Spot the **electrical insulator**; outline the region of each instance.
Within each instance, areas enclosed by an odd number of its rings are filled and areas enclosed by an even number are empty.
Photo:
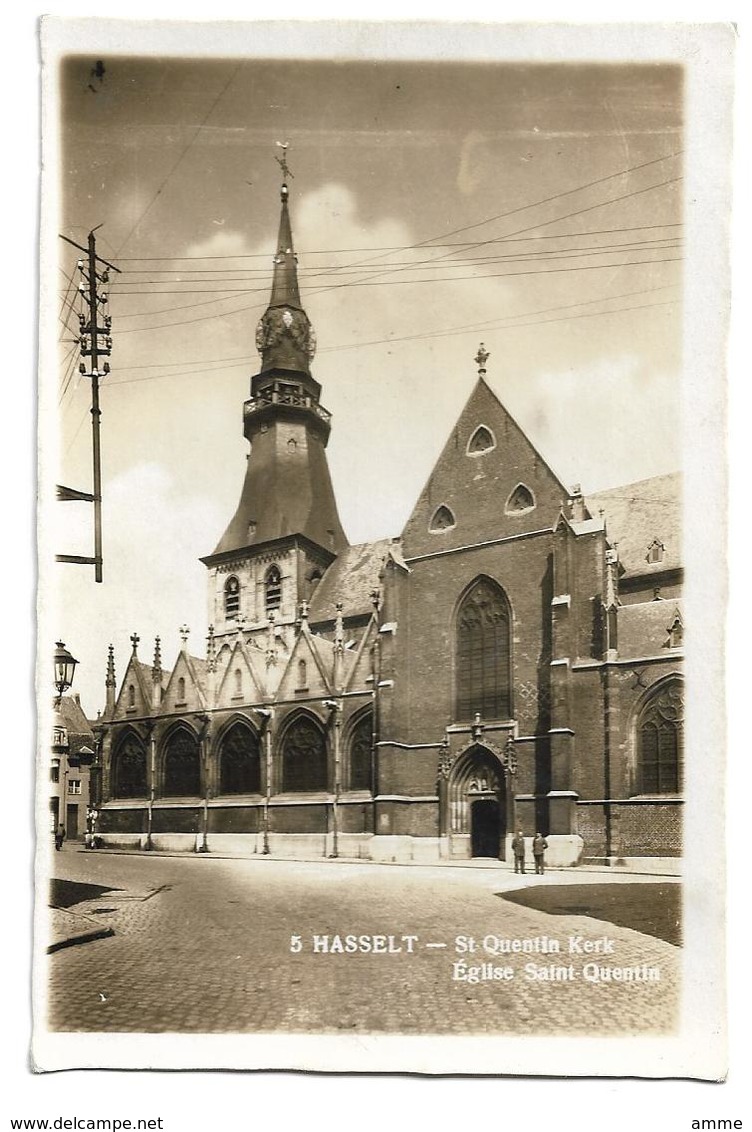
[[[107,293],[102,293],[99,297],[101,303],[104,304],[108,301],[108,298]]]
[[[108,330],[110,329],[112,324],[112,320],[111,316],[107,315],[105,317],[105,325]]]
[[[79,259],[77,263],[77,266],[80,271],[83,271],[84,265],[84,261],[80,259]]]
[[[80,293],[85,294],[86,290],[86,288],[83,282],[79,284],[78,289]]]
[[[104,374],[106,375],[110,373],[110,367],[108,362],[104,362],[103,369]]]
[[[85,336],[81,336],[79,340],[80,346],[82,351],[86,349],[87,347],[87,340]]]
[[[85,316],[81,313],[78,314],[80,329],[82,330],[84,329],[86,322]]]
[[[107,349],[111,349],[112,347],[112,338],[108,336],[106,339],[106,345]]]
[[[83,362],[82,361],[79,365],[79,371],[82,375],[86,373],[86,368]]]
[[[105,271],[101,276],[101,280],[105,283],[109,282],[109,275],[108,271]]]

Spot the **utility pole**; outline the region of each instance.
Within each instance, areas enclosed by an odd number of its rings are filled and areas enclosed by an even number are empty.
[[[92,360],[89,374],[83,361],[79,365],[79,372],[91,379],[92,397],[91,411],[92,429],[93,493],[61,486],[56,489],[60,501],[88,501],[94,503],[94,557],[59,554],[56,561],[95,566],[95,582],[103,582],[103,572],[101,508],[102,501],[100,432],[99,379],[110,372],[109,361],[104,361],[100,371],[100,359],[110,357],[112,344],[111,330],[112,318],[105,312],[108,296],[106,291],[99,292],[98,285],[109,283],[109,270],[119,272],[118,268],[96,255],[95,232],[101,225],[89,232],[86,249],[61,234],[61,238],[87,255],[87,261],[79,259],[78,268],[82,278],[78,288],[88,309],[87,313],[79,313],[79,340],[81,356]],[[97,267],[100,263],[105,266],[100,274]]]

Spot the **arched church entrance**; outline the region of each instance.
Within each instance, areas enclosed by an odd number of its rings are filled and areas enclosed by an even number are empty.
[[[507,793],[504,770],[497,756],[482,744],[475,744],[458,759],[451,772],[448,784],[449,831],[452,838],[468,842],[470,857],[504,859],[507,828]]]

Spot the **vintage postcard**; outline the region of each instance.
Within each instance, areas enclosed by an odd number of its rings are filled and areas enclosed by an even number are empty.
[[[180,24],[47,20],[41,27],[44,81],[40,437],[39,733],[33,1062],[36,1068],[204,1068],[722,1078],[726,1071],[723,958],[725,474],[724,443],[733,30],[721,25]]]

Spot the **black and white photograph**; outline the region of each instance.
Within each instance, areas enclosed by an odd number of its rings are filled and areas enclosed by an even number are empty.
[[[539,27],[320,25],[158,25],[48,19],[42,24],[43,163],[39,434],[38,750],[33,1059],[36,1069],[161,1067],[722,1078],[726,1067],[723,1006],[723,663],[725,484],[723,437],[732,38],[730,28]]]

